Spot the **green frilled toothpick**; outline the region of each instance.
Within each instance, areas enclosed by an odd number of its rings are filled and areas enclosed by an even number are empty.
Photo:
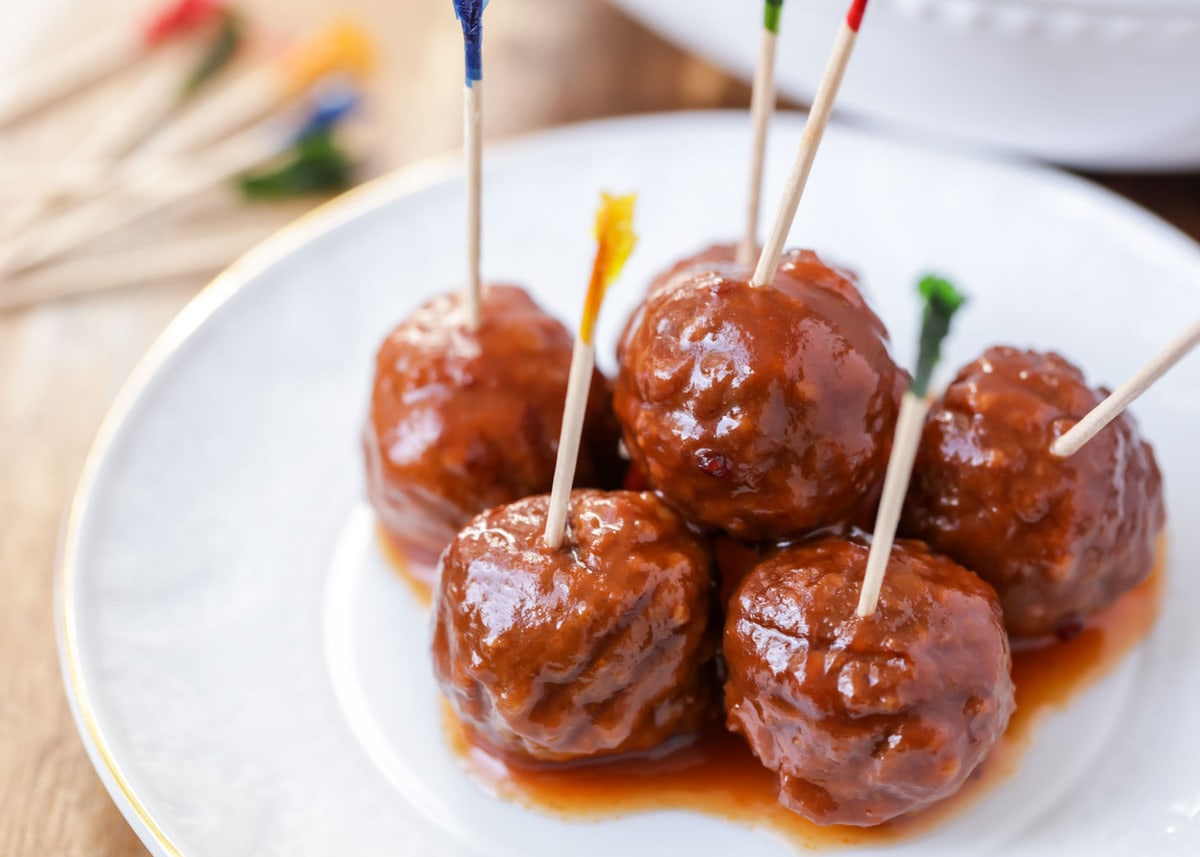
[[[941,353],[941,346],[950,329],[952,318],[967,300],[949,281],[935,276],[925,276],[917,286],[923,301],[922,321],[916,370],[912,384],[903,396],[897,421],[880,504],[856,613],[860,617],[869,617],[875,610],[903,505],[929,405],[929,384]]]
[[[339,86],[328,87],[316,93],[313,104],[295,134],[293,145],[258,171],[242,176],[238,183],[245,197],[254,200],[263,199],[272,200],[310,194],[344,190],[354,182],[355,161],[338,143],[336,133],[343,120],[356,109],[360,101],[360,93],[352,84],[345,82]]]
[[[746,228],[738,249],[738,262],[745,265],[754,264],[758,248],[758,226],[767,132],[776,103],[775,60],[783,0],[766,0],[765,5],[759,57],[753,85],[751,106],[752,142]]]
[[[222,13],[217,27],[206,50],[185,79],[182,95],[185,100],[199,91],[233,60],[244,42],[245,30],[245,23],[240,13],[232,9],[225,9]]]

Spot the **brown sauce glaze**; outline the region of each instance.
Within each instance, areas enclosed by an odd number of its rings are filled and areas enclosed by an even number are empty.
[[[1013,652],[1017,708],[996,748],[956,795],[926,810],[873,828],[819,827],[785,809],[776,800],[776,776],[757,762],[741,737],[715,726],[696,743],[655,760],[639,759],[565,769],[533,769],[511,765],[474,743],[446,705],[443,710],[448,743],[487,790],[519,804],[566,818],[593,820],[656,810],[689,810],[721,817],[748,827],[767,830],[807,849],[897,843],[929,832],[964,812],[1017,770],[1037,724],[1046,713],[1064,707],[1079,693],[1112,670],[1151,628],[1158,614],[1164,582],[1161,560],[1165,546],[1159,541],[1159,563],[1151,577],[1119,599],[1112,607],[1094,617],[1078,637],[1041,648]]]
[[[437,564],[429,564],[417,561],[406,554],[401,546],[397,544],[383,525],[377,524],[377,538],[380,549],[388,563],[398,576],[407,586],[415,599],[422,607],[429,608],[432,603],[432,589],[436,582]]]

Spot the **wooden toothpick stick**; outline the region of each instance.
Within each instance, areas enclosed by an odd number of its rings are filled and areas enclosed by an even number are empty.
[[[557,549],[564,539],[570,498],[595,360],[594,328],[607,288],[617,279],[636,242],[632,226],[636,195],[613,197],[606,193],[602,197],[595,225],[597,248],[573,353],[554,476],[544,536],[546,546]]]
[[[257,227],[185,238],[163,244],[156,243],[101,255],[74,259],[11,278],[0,284],[0,312],[69,297],[94,294],[141,283],[159,282],[213,273],[224,268],[266,236],[264,228]]]
[[[9,85],[0,90],[0,126],[22,118],[52,102],[71,95],[100,80],[175,37],[205,25],[224,10],[215,0],[178,0],[158,10],[149,22],[140,27],[123,20],[92,34],[80,42],[57,51],[44,63],[10,76]]]
[[[153,126],[162,120],[178,102],[184,73],[203,44],[181,43],[163,48],[151,67],[140,73],[109,111],[94,125],[84,130],[61,160],[65,164],[113,162],[152,130]],[[53,203],[64,197],[108,192],[112,186],[113,172],[111,166],[107,172],[100,173],[91,185],[71,184],[64,180],[47,183],[29,191],[8,213],[5,224],[8,233],[15,235],[25,230],[51,212]]]
[[[776,100],[774,72],[777,41],[783,0],[766,0],[759,58],[753,85],[751,105],[752,134],[751,163],[747,211],[746,231],[738,248],[737,260],[739,264],[752,265],[758,245],[758,224],[767,131]]]
[[[1123,385],[1109,396],[1053,443],[1051,450],[1055,456],[1066,457],[1073,455],[1147,390],[1157,380],[1192,350],[1200,341],[1200,320],[1198,320]]]
[[[934,277],[926,277],[919,283],[919,291],[925,302],[923,315],[917,371],[912,384],[902,399],[874,531],[856,613],[860,617],[867,617],[875,612],[913,466],[929,407],[928,390],[933,370],[940,357],[941,344],[949,331],[951,319],[966,300],[948,281]]]
[[[466,255],[467,275],[464,295],[469,324],[474,329],[481,321],[482,290],[481,271],[481,188],[482,154],[482,16],[487,0],[454,0],[455,13],[461,24],[464,42],[465,69],[464,102],[464,152],[467,192],[467,251]]]
[[[801,143],[776,216],[761,253],[751,281],[751,285],[762,286],[770,282],[774,276],[826,127],[852,52],[868,0],[854,0],[838,32],[831,55],[818,88],[802,134]]]
[[[192,151],[220,140],[303,93],[323,77],[336,73],[345,73],[360,77],[366,74],[373,64],[373,49],[369,36],[358,26],[349,22],[341,22],[316,33],[278,58],[247,73],[232,86],[183,112],[136,150],[132,157],[150,159]]]

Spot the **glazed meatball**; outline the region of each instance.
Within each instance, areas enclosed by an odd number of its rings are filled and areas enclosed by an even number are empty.
[[[710,271],[715,268],[735,275],[739,273],[747,277],[751,274],[751,270],[742,270],[735,267],[737,248],[736,244],[714,244],[693,255],[685,257],[670,268],[662,272],[653,278],[647,288],[647,297],[651,296],[663,289],[673,285],[678,280],[705,271]],[[640,306],[629,316],[616,346],[618,361],[622,360],[623,350],[632,328],[639,318]]]
[[[866,618],[856,618],[855,610],[869,550],[865,538],[823,537],[782,550],[765,559],[743,581],[730,604],[723,641],[728,674],[725,688],[729,727],[743,735],[762,764],[778,774],[781,804],[818,824],[875,825],[940,800],[957,791],[1002,735],[1015,705],[1010,651],[996,594],[981,578],[914,541],[898,541],[890,558],[876,613]]]
[[[735,266],[738,248],[736,244],[727,243],[723,244],[713,244],[694,254],[683,258],[670,268],[662,272],[652,280],[647,289],[648,296],[664,288],[671,286],[674,281],[707,271]],[[745,268],[744,274],[748,277],[753,271]]]
[[[555,550],[542,542],[549,497],[533,497],[483,513],[458,534],[443,556],[435,599],[434,665],[437,679],[461,721],[477,740],[514,762],[570,762],[600,757],[646,753],[670,740],[692,738],[720,710],[714,664],[719,645],[717,623],[711,622],[714,588],[709,549],[668,506],[651,493],[576,491],[571,497],[566,544]]]
[[[877,502],[906,376],[890,358],[885,328],[864,301],[848,276],[825,265],[811,251],[788,252],[772,282],[760,288],[749,285],[746,273],[730,267],[698,271],[656,291],[645,301],[622,347],[614,404],[633,463],[665,498],[692,521],[746,540],[772,540],[793,536],[826,524],[857,520]]]
[[[1060,356],[997,346],[963,369],[930,411],[921,441],[902,524],[904,532],[927,540],[933,549],[946,554],[983,576],[999,593],[1009,631],[1019,637],[1071,636],[1087,618],[1147,577],[1155,564],[1157,536],[1165,522],[1161,478],[1151,447],[1142,440],[1131,415],[1121,415],[1072,457],[1061,459],[1050,453],[1052,443],[1105,397],[1105,391],[1088,388],[1082,372]]]
[[[389,536],[409,556],[431,564],[467,520],[484,509],[548,490],[552,482],[572,351],[571,334],[557,321],[542,311],[522,288],[493,285],[484,291],[481,326],[472,331],[467,325],[460,294],[444,295],[425,304],[390,334],[380,347],[364,444],[370,498]],[[617,452],[618,429],[610,410],[610,387],[598,373],[593,379],[577,472],[577,484],[607,486],[620,480]]]

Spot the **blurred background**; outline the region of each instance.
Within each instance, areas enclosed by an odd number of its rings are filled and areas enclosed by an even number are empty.
[[[60,516],[103,412],[139,356],[181,307],[218,271],[264,237],[345,187],[458,146],[461,133],[462,38],[449,0],[238,0],[231,7],[127,0],[8,0],[0,10],[0,539],[0,855],[141,855],[145,853],[106,795],[84,754],[61,691],[51,616],[54,552]],[[1200,71],[1200,3],[1184,0],[1018,2],[1008,0],[876,0],[846,84],[839,117],[893,134],[1072,165],[1200,239],[1200,174]],[[746,108],[758,36],[757,4],[720,0],[495,0],[485,16],[486,138],[490,140],[600,116],[683,109]],[[822,66],[841,0],[808,0],[786,6],[779,67],[783,106],[802,106]]]

